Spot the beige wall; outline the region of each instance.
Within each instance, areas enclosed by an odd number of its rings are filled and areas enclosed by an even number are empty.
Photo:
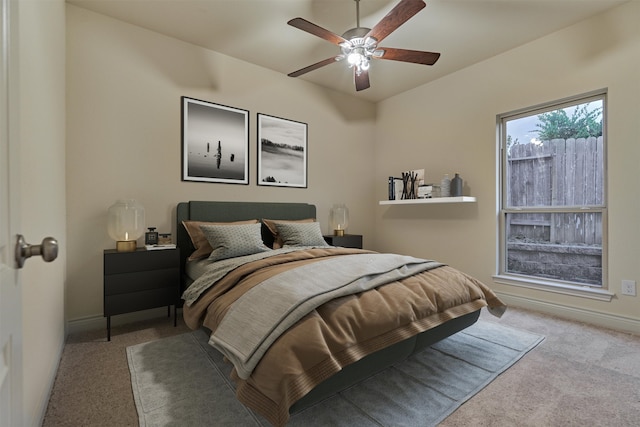
[[[53,236],[59,241],[59,257],[54,262],[45,263],[38,257],[27,260],[21,272],[23,296],[23,366],[24,426],[36,426],[41,424],[62,351],[65,336],[64,283],[66,265],[65,162],[65,5],[63,0],[48,1],[33,0],[19,2],[20,72],[20,109],[21,231],[28,243],[39,244],[44,237]]]
[[[477,196],[476,204],[405,206],[379,206],[376,211],[375,249],[435,258],[468,272],[490,285],[513,303],[640,332],[640,297],[620,296],[621,279],[640,280],[640,190],[640,35],[640,2],[630,2],[611,11],[380,103],[377,118],[375,174],[377,200],[386,199],[386,178],[407,169],[426,168],[427,180],[439,181],[443,174],[459,172],[468,185],[466,195]],[[602,302],[494,283],[492,277],[496,272],[496,220],[497,190],[496,115],[534,105],[596,90],[608,87],[608,141],[609,273],[606,279],[609,289],[616,294],[611,302]]]
[[[67,319],[71,321],[102,320],[102,257],[104,249],[116,247],[106,233],[106,209],[118,198],[130,197],[139,200],[146,209],[147,225],[157,227],[160,232],[174,232],[175,206],[178,202],[192,200],[286,201],[302,201],[316,204],[323,229],[327,229],[329,210],[333,203],[345,202],[352,213],[350,232],[364,234],[366,246],[373,235],[374,216],[371,207],[375,189],[372,177],[375,106],[277,73],[67,4],[67,180],[68,256]],[[250,185],[240,185],[182,182],[180,166],[181,143],[180,128],[180,96],[186,96],[250,110]],[[308,123],[308,189],[261,187],[256,186],[256,116],[258,112]]]
[[[115,246],[106,233],[106,208],[118,198],[134,197],[145,206],[148,225],[176,233],[173,223],[175,203],[188,200],[313,201],[325,229],[331,204],[345,201],[351,210],[352,232],[364,234],[366,247],[438,259],[477,276],[513,302],[590,321],[611,320],[614,327],[637,328],[639,298],[619,296],[621,279],[640,280],[637,242],[640,238],[639,213],[639,125],[640,67],[639,2],[631,2],[619,8],[375,105],[322,89],[301,81],[67,4],[67,213],[69,257],[66,316],[71,322],[102,319],[102,250]],[[492,277],[496,272],[496,217],[497,195],[496,114],[599,89],[609,89],[609,267],[608,288],[617,295],[609,303],[495,284]],[[250,186],[181,182],[180,177],[180,96],[187,96],[250,110]],[[256,186],[255,115],[259,112],[309,123],[309,189],[264,188]],[[459,172],[467,183],[466,193],[478,197],[476,204],[379,207],[376,201],[386,199],[386,177],[414,168],[426,168],[428,180],[438,181],[443,174]]]

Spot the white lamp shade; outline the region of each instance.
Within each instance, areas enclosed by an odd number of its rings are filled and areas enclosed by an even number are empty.
[[[134,199],[117,200],[108,210],[108,232],[111,238],[117,241],[135,241],[144,234],[145,226],[145,212],[143,207]]]

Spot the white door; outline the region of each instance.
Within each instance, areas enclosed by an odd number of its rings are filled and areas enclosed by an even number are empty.
[[[1,33],[0,62],[0,427],[22,425],[22,311],[20,277],[14,263],[16,236],[19,225],[17,212],[19,207],[18,188],[16,181],[18,176],[17,139],[18,120],[17,115],[18,108],[17,95],[14,91],[18,88],[16,71],[17,61],[14,50],[17,45],[17,17],[14,3],[9,0],[0,0],[1,7],[0,28]]]

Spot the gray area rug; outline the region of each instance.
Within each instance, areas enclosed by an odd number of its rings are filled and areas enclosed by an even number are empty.
[[[528,332],[481,320],[472,326],[338,394],[292,416],[288,426],[413,426],[435,426],[541,342],[545,337]],[[229,378],[230,366],[217,351],[207,344],[208,336],[203,330],[128,347],[127,352],[133,392],[141,426],[270,426],[268,422],[236,400],[234,386]]]

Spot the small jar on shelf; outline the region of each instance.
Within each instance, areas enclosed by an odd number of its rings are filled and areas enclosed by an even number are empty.
[[[440,190],[440,197],[450,197],[450,187],[451,181],[448,174],[445,174],[441,181]]]

